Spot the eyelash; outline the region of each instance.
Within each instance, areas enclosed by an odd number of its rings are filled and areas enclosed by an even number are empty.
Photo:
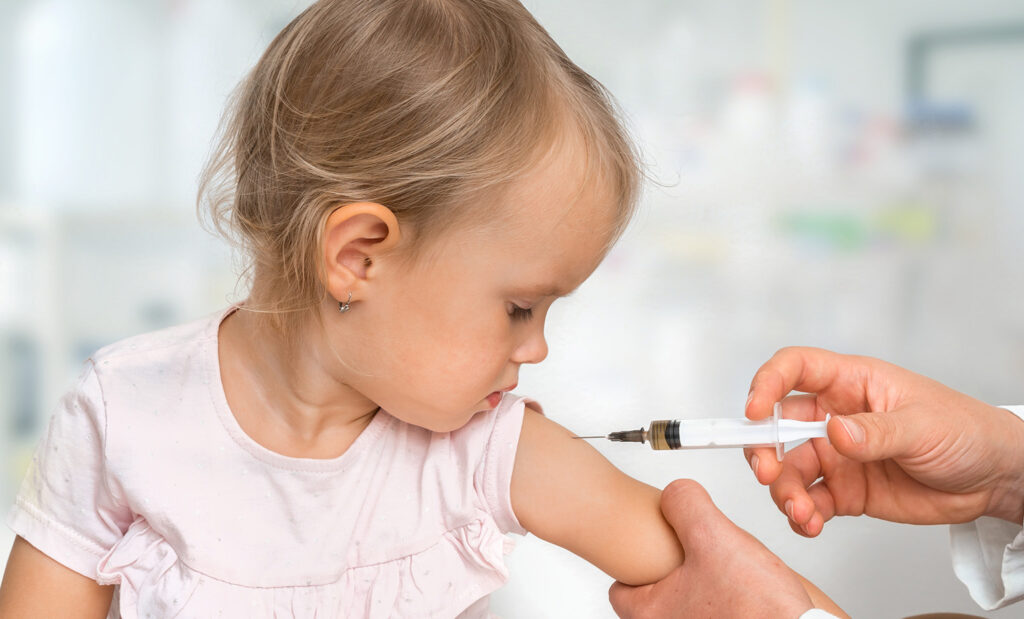
[[[533,315],[532,308],[523,308],[513,304],[511,308],[510,315],[514,320],[521,321],[528,321]]]

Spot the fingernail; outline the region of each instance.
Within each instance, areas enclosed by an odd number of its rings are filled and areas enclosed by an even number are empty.
[[[750,404],[753,399],[754,395],[753,391],[751,391],[748,395],[748,397],[746,401],[746,407],[749,407]]]
[[[863,428],[851,420],[841,418],[840,421],[854,443],[863,443],[865,436]]]
[[[785,502],[784,507],[786,513],[788,517],[792,520],[794,519],[793,514],[793,501],[790,499]]]
[[[756,454],[751,457],[750,464],[751,468],[757,478],[758,468],[759,457]]]

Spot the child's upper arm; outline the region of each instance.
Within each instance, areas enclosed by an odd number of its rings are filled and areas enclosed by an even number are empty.
[[[658,581],[683,562],[683,552],[675,533],[663,518],[660,508],[660,491],[629,477],[618,470],[585,441],[572,438],[572,434],[534,410],[526,408],[511,483],[512,506],[517,518],[524,528],[543,539],[572,551],[623,583],[637,585]]]
[[[0,589],[0,618],[64,617],[97,618],[107,617],[114,587],[98,585],[95,581],[64,566],[37,549],[20,537],[16,537],[7,564]]]

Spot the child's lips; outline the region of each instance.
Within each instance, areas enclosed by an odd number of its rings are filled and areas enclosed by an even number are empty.
[[[495,391],[488,395],[485,399],[489,405],[493,408],[497,407],[501,400],[503,394],[509,392],[515,388],[518,383],[514,383],[509,386],[505,388],[500,391]]]

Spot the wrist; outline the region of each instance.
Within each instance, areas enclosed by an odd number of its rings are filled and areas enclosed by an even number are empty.
[[[1024,523],[1024,419],[1004,408],[997,408],[1000,431],[998,435],[1000,444],[991,452],[996,461],[992,463],[1002,469],[997,479],[986,515],[1003,519],[1018,524]]]

